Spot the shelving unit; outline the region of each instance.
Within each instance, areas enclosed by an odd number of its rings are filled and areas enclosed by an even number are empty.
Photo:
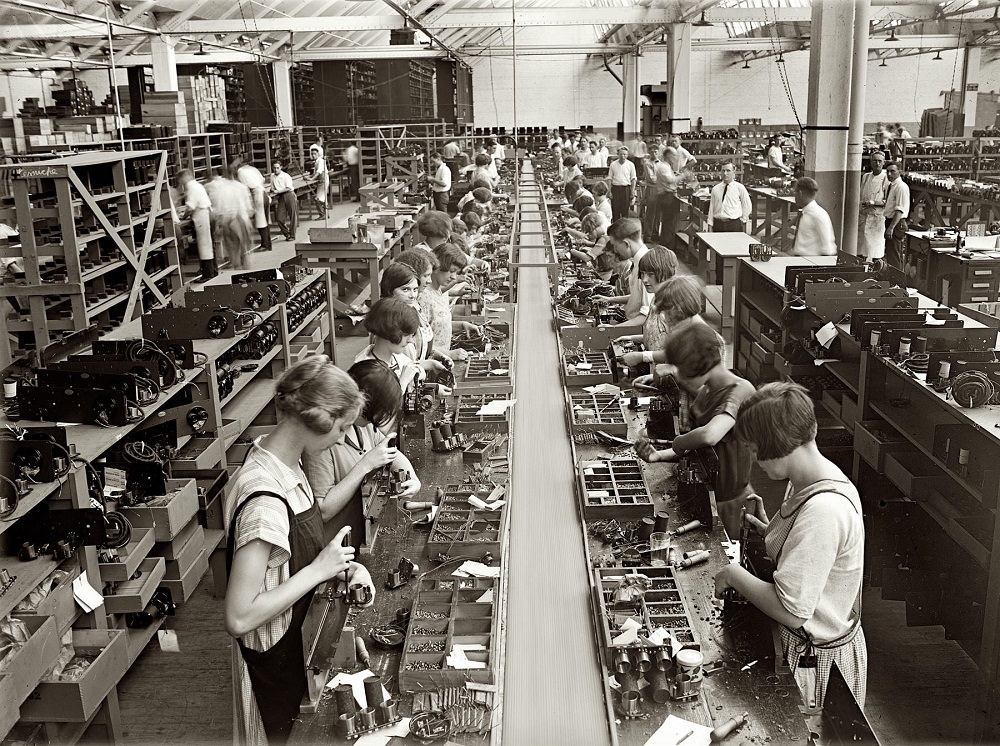
[[[681,145],[697,158],[697,162],[687,169],[696,173],[700,183],[717,183],[721,177],[721,164],[728,160],[734,163],[737,173],[742,173],[743,155],[743,139],[715,139],[711,138],[695,139],[687,139],[682,135]]]
[[[179,260],[167,185],[167,151],[141,151],[120,153],[100,152],[40,162],[32,165],[7,167],[13,178],[14,202],[0,209],[4,223],[31,228],[19,235],[20,242],[1,247],[3,256],[24,259],[25,281],[0,284],[0,297],[16,298],[21,312],[0,321],[3,336],[0,359],[11,359],[10,334],[18,348],[40,348],[57,339],[61,332],[79,331],[94,323],[105,331],[139,316],[145,309],[166,304],[170,292],[180,286]]]
[[[225,133],[196,133],[179,136],[178,141],[180,153],[179,162],[182,168],[187,168],[191,170],[198,181],[203,182],[208,181],[216,175],[222,174],[227,167],[225,139]]]
[[[902,160],[902,170],[946,176],[956,176],[973,177],[976,171],[978,147],[974,139],[913,138],[905,142],[905,148]]]

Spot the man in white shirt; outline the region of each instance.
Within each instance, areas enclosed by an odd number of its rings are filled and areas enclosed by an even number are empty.
[[[668,145],[676,151],[674,158],[674,162],[670,164],[678,174],[682,172],[687,168],[694,165],[697,161],[696,157],[682,146],[679,135],[671,135],[668,140]]]
[[[818,205],[815,200],[819,184],[813,179],[806,176],[797,180],[795,188],[795,201],[799,209],[799,219],[792,254],[798,256],[835,256],[837,252],[836,240],[832,221],[827,211]]]
[[[238,156],[232,165],[235,172],[236,180],[246,186],[250,191],[253,202],[253,224],[259,235],[261,251],[269,251],[273,248],[268,221],[269,199],[266,190],[264,177],[258,169],[251,165],[242,161]]]
[[[627,216],[634,200],[634,192],[637,181],[637,176],[634,164],[628,159],[629,151],[625,146],[618,149],[618,158],[610,164],[609,173],[611,184],[611,196],[613,216],[615,221]]]
[[[353,142],[344,149],[342,154],[342,158],[347,170],[349,185],[349,195],[353,201],[360,201],[359,186],[360,188],[360,152],[358,147]]]
[[[768,168],[779,170],[786,174],[792,174],[791,169],[786,166],[783,159],[783,152],[777,137],[770,138],[766,155]]]
[[[428,182],[431,187],[433,195],[433,209],[447,213],[452,184],[451,171],[438,152],[430,154],[430,164],[433,175],[428,175]]]
[[[184,191],[184,204],[192,220],[196,238],[201,274],[196,281],[203,282],[218,275],[218,271],[213,249],[211,218],[212,204],[208,194],[204,187],[194,179],[193,173],[185,168],[177,176],[178,184]]]
[[[598,146],[597,153],[600,158],[599,167],[606,167],[610,158],[610,154],[608,149],[606,146],[606,138],[601,135],[598,139]]]
[[[275,160],[272,164],[272,169],[270,189],[276,203],[276,219],[285,239],[294,241],[296,236],[298,217],[298,203],[293,181],[290,175],[283,170],[283,163],[279,160]]]
[[[882,258],[885,253],[885,226],[883,212],[889,186],[888,176],[884,169],[885,155],[881,150],[872,150],[870,157],[871,170],[863,174],[861,181],[859,227],[857,250],[858,255],[869,259]]]
[[[885,259],[891,265],[901,270],[903,269],[903,242],[908,228],[907,219],[910,209],[910,191],[908,185],[902,180],[899,165],[894,162],[886,163],[886,171],[889,181],[889,186],[883,213],[885,220]]]
[[[623,304],[627,320],[624,325],[640,325],[644,324],[653,301],[653,294],[648,292],[643,285],[639,268],[639,264],[643,256],[649,252],[642,238],[642,228],[640,219],[627,217],[614,222],[608,230],[608,245],[620,261],[631,260],[632,266],[629,278],[630,293],[626,296],[593,296],[592,301],[598,303],[610,303]]]
[[[599,153],[598,143],[593,140],[589,142],[589,149],[583,160],[579,165],[583,168],[606,168],[606,159],[602,159]]]
[[[747,189],[739,182],[735,181],[735,165],[730,161],[725,161],[722,166],[723,181],[715,185],[711,190],[710,203],[707,221],[710,232],[746,232],[747,222],[753,207]]]

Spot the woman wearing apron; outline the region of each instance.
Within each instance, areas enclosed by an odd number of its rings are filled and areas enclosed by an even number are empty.
[[[418,314],[420,325],[411,344],[406,347],[405,354],[417,363],[423,369],[425,374],[438,374],[451,368],[452,360],[433,351],[433,332],[428,321],[424,318],[417,300],[421,285],[421,279],[413,264],[421,263],[426,269],[425,275],[427,284],[431,281],[432,266],[430,261],[431,255],[418,250],[405,252],[384,271],[380,283],[380,293],[382,297],[391,297],[401,300],[411,306]],[[403,261],[405,253],[407,261]],[[450,391],[442,394],[449,395]]]
[[[319,507],[299,462],[305,453],[328,448],[343,440],[365,401],[353,381],[324,355],[314,355],[288,368],[277,382],[275,399],[279,422],[269,434],[256,441],[227,492],[224,511],[227,517],[229,581],[225,603],[226,631],[238,639],[233,647],[234,705],[234,742],[240,744],[285,744],[306,688],[302,640],[302,624],[316,587],[347,572],[350,582],[373,586],[367,570],[353,561],[354,548],[341,546],[347,529],[325,544]]]
[[[767,553],[774,563],[773,583],[758,578],[739,566],[731,563],[715,576],[716,596],[721,597],[727,588],[733,588],[778,623],[784,653],[807,707],[822,708],[832,665],[835,661],[860,706],[864,707],[867,671],[867,651],[860,618],[864,549],[864,531],[861,502],[855,487],[835,464],[820,453],[815,441],[817,428],[814,406],[805,389],[795,383],[769,383],[743,401],[736,424],[736,435],[750,444],[762,469],[773,479],[788,479],[788,489],[778,512],[769,521],[758,496],[744,518],[764,536]]]

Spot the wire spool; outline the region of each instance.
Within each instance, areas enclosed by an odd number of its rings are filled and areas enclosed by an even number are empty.
[[[970,370],[956,375],[952,381],[950,389],[951,395],[959,405],[968,408],[974,408],[986,405],[996,394],[995,387],[988,377],[980,371]]]
[[[926,353],[917,353],[911,355],[904,363],[905,368],[917,373],[926,373],[928,370],[930,356]]]

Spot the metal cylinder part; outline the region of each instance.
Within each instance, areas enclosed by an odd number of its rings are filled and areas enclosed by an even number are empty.
[[[367,604],[371,597],[370,590],[366,584],[354,583],[349,586],[350,603],[359,605],[363,605]]]
[[[627,716],[637,716],[639,713],[639,707],[640,695],[638,691],[627,691],[622,693],[621,698],[621,702],[623,713]]]
[[[55,554],[57,559],[69,559],[72,555],[72,550],[67,540],[60,540],[57,544]]]
[[[13,509],[13,503],[12,499],[5,496],[0,496],[0,513],[7,513]]]
[[[912,353],[925,353],[926,351],[928,341],[925,336],[917,335],[914,340],[911,346]]]
[[[666,511],[657,511],[654,515],[654,525],[653,532],[668,532],[669,517],[669,513]]]
[[[358,712],[358,725],[359,729],[371,729],[375,727],[376,723],[376,711],[374,707],[366,707]]]
[[[343,714],[339,715],[337,723],[337,729],[340,736],[344,738],[348,738],[352,737],[355,731],[355,716],[352,712],[351,714]]]
[[[658,670],[645,677],[649,683],[647,694],[655,703],[662,704],[669,702],[670,697],[670,691],[666,676],[662,670]]]
[[[11,577],[9,571],[5,568],[0,568],[0,586],[6,587],[12,582]]]
[[[454,436],[454,432],[451,424],[443,421],[440,424],[440,428],[442,437],[446,439]]]
[[[22,545],[18,557],[23,561],[27,561],[35,559],[37,556],[37,547],[31,542],[24,542]]]
[[[431,436],[432,444],[432,449],[438,450],[444,447],[444,440],[439,427],[432,427],[429,431]]]
[[[951,361],[944,360],[940,362],[938,375],[940,379],[946,379],[950,377]]]
[[[655,522],[654,516],[653,518],[648,516],[641,519],[638,526],[637,539],[639,543],[648,543],[650,536],[655,530],[660,530],[654,528]]]
[[[398,700],[394,699],[390,699],[383,702],[378,706],[379,720],[382,724],[390,724],[399,718],[398,709]]]
[[[402,584],[402,574],[397,570],[390,570],[387,574],[387,585],[394,588]]]
[[[665,646],[657,649],[654,656],[656,668],[662,672],[669,671],[672,666],[672,660],[670,648]]]
[[[350,715],[353,717],[357,710],[352,686],[348,684],[342,684],[334,688],[334,695],[338,714],[342,715]],[[353,730],[353,720],[351,726]]]
[[[630,673],[632,670],[632,664],[627,649],[622,648],[616,651],[613,656],[613,664],[614,668],[617,673]]]
[[[644,648],[639,648],[634,650],[633,661],[635,668],[639,671],[644,673],[648,671],[652,668],[653,663],[648,651]]]
[[[381,678],[377,676],[368,676],[363,681],[363,685],[367,703],[370,708],[375,708],[384,701],[382,682]]]
[[[404,607],[396,608],[395,615],[396,623],[404,629],[408,626],[411,614],[411,609]]]

